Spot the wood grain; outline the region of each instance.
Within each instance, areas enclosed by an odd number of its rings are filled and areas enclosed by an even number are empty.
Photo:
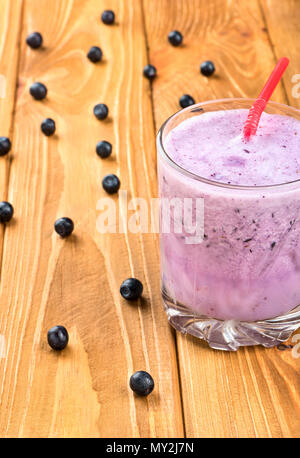
[[[300,21],[300,14],[299,1],[295,0],[286,0],[284,3],[277,0],[270,0],[266,2],[260,1],[260,5],[265,19],[271,44],[277,59],[285,55],[290,59],[290,63],[283,77],[286,96],[291,106],[300,107]]]
[[[151,2],[144,1],[150,60],[158,69],[158,76],[153,85],[154,110],[157,130],[166,118],[179,109],[178,98],[185,93],[191,94],[198,101],[236,96],[255,97],[260,91],[274,65],[275,59],[270,38],[260,4],[256,1],[242,1],[238,2],[215,0],[209,2],[205,0],[175,1],[162,0]],[[188,437],[298,437],[300,428],[300,397],[299,359],[294,359],[291,352],[274,349],[253,348],[241,349],[236,353],[213,351],[204,343],[190,336],[184,337],[178,334],[177,340],[186,432]],[[276,16],[274,10],[278,2],[260,2],[267,5],[266,16],[273,10],[272,29],[275,38],[280,22],[282,28],[277,40],[284,43],[284,33],[289,35],[289,23],[294,13],[295,2],[279,2],[286,13],[282,22],[280,10]],[[180,30],[184,36],[184,46],[177,48],[170,46],[167,41],[167,33],[174,29]],[[211,78],[204,78],[198,70],[201,62],[208,59],[214,61],[217,73]],[[286,102],[286,89],[281,85],[276,90],[272,100]],[[289,72],[296,72],[300,57],[294,41],[294,60],[291,64]],[[294,40],[290,37],[286,43]]]
[[[0,332],[6,339],[7,357],[0,360],[0,437],[183,437],[185,428],[188,437],[298,437],[300,428],[299,363],[290,350],[250,348],[231,353],[210,350],[206,344],[193,338],[174,334],[168,325],[160,300],[158,240],[156,234],[100,234],[96,228],[98,199],[106,196],[100,185],[105,173],[117,173],[129,198],[136,196],[149,199],[157,193],[154,132],[168,116],[179,109],[178,98],[188,92],[198,101],[233,96],[256,97],[277,58],[285,54],[291,58],[291,65],[273,99],[299,106],[299,100],[291,97],[293,74],[299,73],[299,10],[297,0],[240,1],[208,0],[51,0],[51,15],[47,0],[0,0],[0,74],[6,77],[5,99],[0,98],[0,135],[10,135],[13,140],[13,150],[8,158],[0,158],[0,195],[15,204],[15,217],[4,232],[0,286]],[[131,373],[140,369],[149,370],[157,384],[152,395],[145,399],[135,397],[127,386]],[[119,295],[119,284],[130,275],[140,278],[145,286],[144,299],[137,304],[126,304]],[[46,343],[47,328],[61,323],[69,329],[70,343],[66,350],[58,355]],[[67,240],[61,240],[53,230],[53,222],[60,216],[69,216],[75,221],[75,233]],[[27,90],[33,81],[43,81],[48,87],[48,98],[42,102],[33,101]],[[44,39],[44,49],[33,51],[25,45],[26,35],[35,30],[42,32]],[[103,161],[95,155],[95,144],[104,139],[113,143],[113,157]],[[48,139],[40,133],[40,123],[46,117],[52,117],[58,126],[56,135]],[[98,122],[91,112],[97,102],[106,102],[110,110],[109,120]],[[206,58],[215,61],[216,74],[210,79],[200,76],[199,65]],[[158,76],[152,86],[142,76],[142,69],[148,60],[158,68]],[[99,45],[104,51],[103,61],[95,66],[86,59],[88,48]],[[117,23],[109,28],[100,22],[100,14],[107,7],[116,11]],[[168,45],[167,34],[175,28],[184,34],[184,45],[178,48]],[[119,218],[125,222],[125,208],[122,204]],[[183,422],[179,384],[182,392],[185,426]],[[17,99],[15,91],[18,76]]]
[[[15,101],[17,72],[18,72],[19,50],[19,42],[21,27],[22,7],[23,5],[22,0],[18,0],[13,3],[6,0],[0,0],[0,96],[0,137],[4,136],[9,137],[13,142],[12,135],[12,129],[13,113]],[[7,192],[10,163],[13,157],[14,151],[14,147],[8,156],[0,157],[0,201],[7,200]],[[2,257],[3,233],[3,227],[0,225],[0,261]]]
[[[149,198],[156,194],[155,149],[149,82],[142,77],[142,70],[147,60],[141,0],[116,1],[82,0],[52,0],[50,15],[48,0],[28,0],[25,4],[21,44],[20,81],[14,127],[15,157],[11,168],[8,197],[15,203],[16,221],[5,235],[0,296],[0,331],[7,340],[8,356],[1,361],[0,380],[0,436],[6,437],[182,437],[183,428],[174,337],[160,304],[157,240],[155,235],[125,234],[100,235],[96,230],[97,200],[106,196],[101,186],[102,177],[107,173],[116,173],[128,195]],[[155,391],[147,399],[135,397],[128,386],[130,374],[139,369],[148,370],[153,375],[156,385]],[[126,303],[119,294],[119,286],[124,279],[133,276],[140,278],[145,286],[144,299],[136,305]],[[53,352],[46,343],[47,329],[56,324],[64,324],[70,332],[70,345],[61,355]],[[75,233],[67,240],[61,240],[53,230],[53,222],[60,216],[69,216],[75,221]],[[28,92],[32,81],[42,81],[48,88],[48,98],[42,102],[33,101]],[[42,31],[45,47],[35,52],[24,45],[26,35],[33,30]],[[104,138],[113,144],[113,157],[105,161],[95,155],[95,144]],[[56,135],[48,139],[40,133],[40,124],[44,117],[52,117],[58,126]],[[93,105],[104,101],[110,108],[110,119],[101,123],[92,115]],[[104,54],[103,62],[95,65],[87,60],[86,53],[92,45],[100,45]],[[100,14],[108,6],[116,11],[117,24],[109,28],[100,22]]]

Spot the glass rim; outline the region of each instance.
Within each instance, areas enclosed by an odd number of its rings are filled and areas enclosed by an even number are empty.
[[[252,190],[276,189],[286,187],[300,183],[300,177],[299,179],[287,182],[268,185],[261,185],[257,186],[251,185],[236,185],[214,181],[196,174],[182,167],[178,164],[169,156],[164,147],[163,140],[163,134],[166,127],[172,119],[176,118],[179,114],[190,111],[191,112],[203,106],[229,102],[239,102],[244,101],[252,103],[257,99],[251,98],[225,98],[221,99],[218,99],[201,102],[187,107],[176,112],[166,119],[166,120],[161,126],[157,134],[157,140],[159,143],[160,154],[166,159],[168,163],[180,173],[192,179],[212,186],[217,187],[235,190]],[[300,110],[285,104],[271,101],[269,101],[266,105],[282,108],[284,108],[296,113],[300,116]]]

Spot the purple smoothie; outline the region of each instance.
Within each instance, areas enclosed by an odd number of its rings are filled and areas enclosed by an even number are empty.
[[[280,316],[300,304],[300,186],[298,182],[288,183],[300,179],[300,121],[289,116],[263,113],[256,136],[245,142],[240,135],[249,110],[237,109],[231,110],[199,113],[173,127],[163,139],[163,146],[167,156],[159,154],[159,170],[160,196],[166,198],[200,197],[204,199],[204,239],[201,244],[187,245],[185,235],[176,233],[172,228],[170,233],[161,234],[161,263],[163,290],[173,303],[182,305],[198,314],[224,320],[254,321]],[[174,163],[191,173],[187,173],[177,167]]]

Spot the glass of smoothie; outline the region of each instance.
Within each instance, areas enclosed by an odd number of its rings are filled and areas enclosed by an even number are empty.
[[[242,135],[243,127],[254,99],[224,99],[197,104],[180,111],[167,120],[160,129],[157,139],[160,207],[161,281],[163,302],[170,322],[177,330],[206,340],[213,349],[236,350],[241,346],[261,344],[267,348],[283,343],[300,324],[300,110],[269,101],[262,115],[256,135],[246,141]]]

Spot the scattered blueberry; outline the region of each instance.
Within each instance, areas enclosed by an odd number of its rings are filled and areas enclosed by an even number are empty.
[[[9,139],[10,138],[4,137],[0,137],[0,156],[2,156],[7,155],[11,148],[11,143]]]
[[[154,388],[154,381],[151,375],[148,373],[144,371],[136,371],[130,378],[130,388],[138,395],[142,396],[146,396],[150,394],[153,390]]]
[[[201,73],[205,76],[211,76],[215,71],[215,67],[212,61],[206,61],[201,64],[200,69]]]
[[[183,108],[185,108],[194,104],[195,104],[195,100],[189,95],[188,94],[184,94],[184,95],[180,97],[179,102],[180,106]]]
[[[127,300],[135,300],[139,298],[142,294],[143,290],[143,286],[142,284],[138,279],[134,278],[129,278],[122,282],[120,289],[120,292],[123,298]]]
[[[72,220],[70,218],[66,217],[62,217],[55,222],[54,227],[55,231],[63,238],[70,236],[74,229],[74,224]]]
[[[0,202],[0,223],[6,223],[10,221],[13,216],[14,210],[13,206],[9,203],[4,201],[2,202]]]
[[[169,42],[174,46],[178,46],[182,43],[183,39],[183,37],[182,35],[179,31],[175,30],[174,30],[169,33],[168,38]]]
[[[43,41],[42,35],[38,32],[32,32],[34,33],[29,34],[26,40],[26,43],[33,49],[41,48]]]
[[[109,142],[105,141],[101,141],[100,143],[99,141],[96,147],[96,151],[99,156],[104,159],[110,156],[112,152],[112,146]]]
[[[42,83],[38,82],[36,82],[32,84],[30,88],[30,93],[34,99],[39,100],[41,100],[45,98],[47,94],[47,90],[46,86]]]
[[[41,129],[43,133],[47,136],[49,136],[53,135],[56,129],[55,121],[50,118],[46,118],[42,123],[41,125]]]
[[[293,345],[287,345],[283,343],[277,345],[277,349],[280,349],[278,350],[283,351],[293,348]]]
[[[114,23],[115,19],[115,13],[111,10],[106,10],[102,12],[101,18],[103,23],[107,25],[110,25]]]
[[[64,349],[67,345],[69,340],[69,336],[67,331],[65,327],[63,326],[55,326],[48,330],[47,336],[48,342],[48,343],[52,349],[59,351]]]
[[[119,178],[115,175],[113,174],[109,174],[104,177],[102,181],[102,185],[104,189],[107,193],[112,194],[117,193],[120,187],[120,182]]]
[[[100,61],[101,61],[102,57],[103,54],[101,49],[99,47],[95,46],[94,46],[92,47],[91,47],[87,55],[88,58],[91,62],[96,63]]]
[[[96,118],[100,120],[103,120],[107,118],[109,111],[109,110],[106,104],[101,103],[96,105],[95,104],[93,111]]]
[[[150,80],[151,80],[155,78],[157,73],[156,69],[153,65],[149,64],[145,66],[143,72],[144,76]]]

